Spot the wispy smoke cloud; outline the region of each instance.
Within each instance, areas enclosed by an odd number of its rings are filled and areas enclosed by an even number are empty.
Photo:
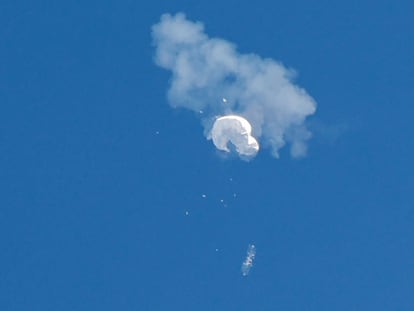
[[[316,103],[303,89],[293,84],[292,80],[294,73],[279,63],[271,59],[264,59],[254,54],[239,54],[232,43],[218,38],[209,38],[204,32],[204,24],[187,20],[184,14],[179,13],[175,15],[166,14],[161,17],[161,21],[152,27],[152,35],[156,50],[155,60],[158,65],[172,72],[171,86],[168,92],[168,98],[172,107],[182,107],[190,109],[198,113],[205,128],[205,134],[207,138],[212,138],[211,131],[213,124],[217,117],[228,115],[233,115],[242,117],[252,125],[252,135],[264,146],[270,148],[274,156],[278,157],[279,149],[284,146],[286,142],[290,143],[292,156],[296,157],[306,155],[306,142],[311,136],[304,123],[306,118],[314,113],[316,109]]]

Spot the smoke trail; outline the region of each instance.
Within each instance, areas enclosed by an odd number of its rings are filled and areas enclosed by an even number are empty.
[[[243,263],[242,264],[241,271],[243,276],[247,276],[249,274],[250,270],[253,265],[253,261],[255,257],[256,253],[256,249],[254,245],[253,244],[249,244],[246,257]]]
[[[168,92],[169,103],[174,107],[182,107],[190,109],[198,113],[205,128],[205,134],[208,139],[212,139],[216,146],[215,137],[211,131],[217,116],[240,116],[253,127],[251,135],[255,137],[266,147],[270,148],[274,156],[278,157],[279,150],[287,142],[291,144],[291,155],[295,157],[306,155],[306,142],[311,136],[304,123],[307,116],[312,115],[316,109],[316,103],[303,89],[293,84],[292,80],[294,73],[276,61],[269,59],[263,59],[254,54],[239,54],[232,43],[218,38],[209,38],[204,32],[203,23],[188,21],[183,13],[172,15],[166,14],[161,17],[161,21],[152,27],[153,40],[156,47],[155,61],[159,66],[172,72],[171,86]],[[239,145],[235,150],[239,152],[245,149]],[[219,119],[221,124],[231,119]],[[225,150],[220,143],[218,149]],[[227,137],[227,141],[234,142],[231,138]],[[235,131],[226,131],[233,135]]]

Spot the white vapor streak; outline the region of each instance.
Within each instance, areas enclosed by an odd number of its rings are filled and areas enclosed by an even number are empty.
[[[200,117],[205,128],[205,134],[207,138],[212,138],[211,129],[216,116],[236,115],[245,119],[252,126],[252,135],[266,147],[270,148],[274,156],[278,157],[279,150],[287,142],[291,144],[291,153],[294,157],[306,155],[306,142],[311,136],[305,125],[305,119],[316,111],[316,103],[303,89],[292,83],[293,71],[287,69],[281,64],[271,59],[264,59],[254,54],[239,54],[233,44],[225,40],[217,38],[209,38],[204,32],[204,24],[187,20],[184,14],[180,13],[175,15],[166,14],[161,17],[161,21],[152,27],[152,35],[156,50],[155,60],[158,65],[172,72],[172,78],[168,96],[170,103],[173,107],[183,107],[197,112]]]

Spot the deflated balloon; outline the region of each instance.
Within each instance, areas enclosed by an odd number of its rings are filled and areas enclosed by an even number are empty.
[[[259,149],[259,145],[256,139],[252,135],[252,128],[249,122],[243,117],[235,115],[226,115],[228,116],[223,116],[216,119],[211,131],[211,137],[216,148],[226,152],[230,152],[229,143],[233,144],[236,150],[239,155],[251,157],[251,156],[255,156]]]

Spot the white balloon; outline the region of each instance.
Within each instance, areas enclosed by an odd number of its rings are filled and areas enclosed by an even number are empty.
[[[249,122],[243,117],[235,115],[226,115],[228,116],[223,116],[216,119],[211,130],[211,137],[216,148],[226,152],[230,152],[229,143],[233,144],[236,150],[239,155],[251,157],[256,155],[259,150],[259,145],[256,139],[252,135],[252,128]]]

